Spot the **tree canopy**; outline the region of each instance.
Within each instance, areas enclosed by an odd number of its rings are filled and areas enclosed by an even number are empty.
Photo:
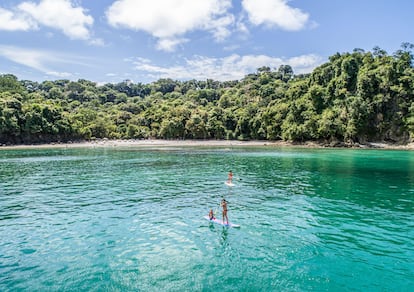
[[[11,74],[0,75],[0,143],[7,144],[61,142],[102,138],[117,139],[141,139],[145,138],[180,139],[248,139],[303,141],[334,141],[350,143],[373,141],[409,142],[414,136],[414,76],[412,44],[404,43],[398,51],[391,55],[376,46],[370,53],[357,48],[351,53],[337,53],[329,58],[328,62],[314,69],[312,73],[304,75],[295,75],[290,65],[283,65],[278,68],[262,67],[240,80],[221,82],[208,79],[204,81],[193,80],[183,81],[164,79],[148,84],[125,82],[101,85],[83,79],[76,81],[62,80],[38,82],[19,80]]]

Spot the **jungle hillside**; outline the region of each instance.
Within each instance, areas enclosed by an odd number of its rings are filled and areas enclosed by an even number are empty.
[[[19,79],[11,74],[0,74],[0,144],[6,145],[80,141],[104,138],[113,139],[217,139],[240,140],[280,140],[297,142],[318,141],[325,143],[345,143],[349,145],[371,141],[380,141],[403,144],[412,141],[414,136],[414,89],[413,44],[403,43],[400,49],[391,55],[377,46],[368,52],[360,49],[345,53],[337,53],[329,57],[329,61],[316,68],[309,74],[295,74],[290,65],[282,65],[278,68],[263,67],[239,80],[221,82],[213,80],[196,80],[180,81],[169,79],[160,79],[149,84],[135,83],[129,80],[116,84],[109,83],[104,85],[81,79],[77,81],[63,80],[37,82]]]

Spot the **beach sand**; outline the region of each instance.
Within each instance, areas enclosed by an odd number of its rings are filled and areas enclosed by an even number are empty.
[[[86,141],[82,142],[64,143],[37,144],[33,145],[21,145],[1,146],[0,149],[15,149],[38,148],[85,148],[89,147],[93,148],[98,147],[175,147],[194,147],[198,146],[203,147],[238,147],[259,146],[282,147],[324,148],[330,147],[330,145],[314,142],[294,143],[283,141],[249,141],[227,140],[168,140],[154,139],[132,140],[120,140],[98,139],[100,140]],[[366,148],[389,149],[414,150],[414,143],[404,144],[406,145],[398,145],[386,143],[373,143],[361,144],[352,145],[352,148]],[[348,147],[336,147],[334,148],[350,148]]]

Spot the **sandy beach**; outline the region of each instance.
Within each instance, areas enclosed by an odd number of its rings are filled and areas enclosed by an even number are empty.
[[[282,147],[293,147],[316,148],[350,148],[351,146],[347,146],[329,145],[310,141],[302,143],[295,143],[284,141],[249,141],[227,140],[166,140],[156,139],[134,140],[118,140],[101,139],[97,140],[68,143],[54,143],[46,144],[1,146],[0,149],[15,149],[38,148],[62,148],[113,147],[198,147],[240,147],[259,146]],[[414,143],[400,145],[378,142],[372,142],[372,143],[352,145],[352,148],[366,148],[389,149],[410,150],[414,150]]]

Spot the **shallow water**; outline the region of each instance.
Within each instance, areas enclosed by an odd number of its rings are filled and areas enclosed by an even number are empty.
[[[374,150],[267,148],[129,148],[5,150],[0,151],[0,291],[210,291],[218,289],[226,291],[410,291],[414,284],[414,152]],[[242,226],[239,230],[211,224],[203,218],[210,208],[219,211],[218,203],[223,196],[229,200],[229,220]],[[229,188],[223,183],[230,168],[235,174],[235,187]]]

